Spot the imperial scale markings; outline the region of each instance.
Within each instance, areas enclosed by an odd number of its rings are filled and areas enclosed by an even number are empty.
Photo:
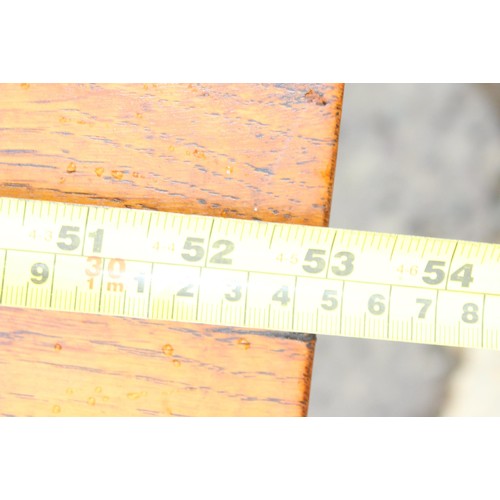
[[[32,200],[0,198],[0,306],[32,308],[244,327],[467,347],[500,349],[500,245],[399,235],[220,218]]]

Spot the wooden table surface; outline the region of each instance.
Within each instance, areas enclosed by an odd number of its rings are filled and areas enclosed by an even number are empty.
[[[323,226],[328,224],[343,92],[342,84],[83,84],[0,84],[0,196],[148,209]],[[114,416],[155,415],[306,416],[307,412],[315,336],[292,333],[286,334],[221,327],[0,307],[0,415]]]

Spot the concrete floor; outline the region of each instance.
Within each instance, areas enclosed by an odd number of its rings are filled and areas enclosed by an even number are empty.
[[[382,84],[347,84],[345,94],[338,160],[332,207],[331,225],[335,227],[492,242],[500,242],[500,91],[498,87],[462,84]],[[310,402],[309,416],[430,416],[435,415],[500,414],[500,353],[411,344],[320,336],[317,343]]]

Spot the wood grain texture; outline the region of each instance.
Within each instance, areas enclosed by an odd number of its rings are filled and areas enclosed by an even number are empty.
[[[343,86],[338,84],[302,85],[172,85],[149,84],[119,85],[34,85],[0,85],[0,196],[6,196],[138,208],[325,226],[328,221],[341,110]],[[315,337],[178,323],[147,321],[88,315],[19,310],[1,307],[0,312],[0,414],[9,415],[306,415]]]

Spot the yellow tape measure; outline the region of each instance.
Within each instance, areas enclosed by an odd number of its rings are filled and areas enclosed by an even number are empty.
[[[0,305],[5,306],[35,308],[209,324],[469,347],[498,349],[500,334],[500,245],[264,222],[20,199],[0,198]]]

